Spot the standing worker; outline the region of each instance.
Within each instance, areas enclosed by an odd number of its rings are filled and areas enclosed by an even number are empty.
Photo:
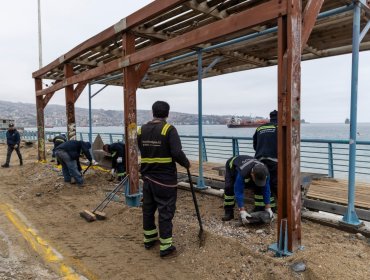
[[[235,199],[237,203],[242,223],[245,224],[249,223],[248,218],[253,218],[246,210],[244,206],[244,191],[245,187],[251,187],[255,189],[254,198],[254,211],[258,211],[265,210],[268,214],[271,220],[273,217],[273,213],[270,207],[275,205],[271,204],[270,197],[269,173],[267,167],[261,162],[250,156],[244,155],[229,158],[226,163],[224,205],[225,214],[222,220],[227,221],[234,219],[234,213]]]
[[[83,153],[91,164],[92,162],[92,157],[89,150],[91,147],[91,143],[87,142],[75,140],[70,140],[62,144],[57,147],[55,152],[57,159],[62,165],[62,171],[65,183],[66,182],[72,183],[71,179],[74,178],[78,186],[81,187],[83,186],[83,179],[78,167],[80,154]]]
[[[103,146],[103,150],[107,153],[111,154],[112,158],[112,167],[111,172],[113,178],[116,174],[119,182],[120,181],[125,177],[126,171],[125,150],[125,144],[118,142],[119,143],[115,143],[111,144],[112,145],[107,144]]]
[[[55,149],[60,145],[66,142],[67,140],[66,136],[65,134],[61,134],[56,136],[52,139],[52,141],[54,144],[54,146],[52,152],[52,158],[51,162],[54,162],[55,160]],[[58,165],[60,164],[58,161]]]
[[[141,173],[144,181],[143,190],[143,217],[144,245],[146,249],[152,248],[156,243],[158,239],[158,232],[155,223],[155,213],[158,208],[159,215],[159,223],[160,257],[174,256],[176,252],[176,247],[172,245],[172,231],[173,227],[172,220],[174,216],[176,208],[177,192],[177,173],[176,162],[186,168],[190,167],[189,161],[183,151],[179,136],[175,127],[165,122],[168,117],[170,108],[169,104],[163,101],[156,101],[152,106],[153,120],[142,126],[138,131],[138,144],[141,154]]]
[[[253,139],[253,145],[255,152],[255,158],[264,163],[267,167],[269,171],[270,177],[270,182],[272,195],[277,199],[278,192],[277,191],[277,170],[278,166],[277,151],[277,117],[278,113],[275,109],[274,111],[270,112],[270,122],[262,125],[257,128],[254,134]]]
[[[15,150],[18,156],[21,167],[23,164],[22,156],[20,152],[20,135],[16,128],[15,128],[13,123],[10,123],[8,127],[8,131],[6,132],[7,144],[7,155],[5,164],[1,165],[1,167],[6,168],[8,168],[13,150]]]

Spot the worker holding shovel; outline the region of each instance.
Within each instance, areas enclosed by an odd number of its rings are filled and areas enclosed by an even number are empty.
[[[173,244],[172,235],[172,230],[173,226],[172,221],[176,210],[177,190],[177,175],[176,162],[186,168],[190,167],[189,161],[182,150],[181,142],[178,134],[176,128],[166,122],[170,108],[169,104],[163,101],[157,101],[152,105],[153,120],[142,126],[138,132],[138,144],[141,154],[141,172],[144,183],[143,188],[143,218],[144,240],[144,246],[147,250],[151,248],[158,242],[158,231],[155,224],[155,213],[158,208],[159,215],[159,225],[160,257],[164,258],[176,255],[176,248]]]

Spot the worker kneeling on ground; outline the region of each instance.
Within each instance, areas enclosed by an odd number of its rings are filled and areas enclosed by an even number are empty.
[[[275,207],[275,203],[271,197],[268,168],[265,165],[251,156],[242,155],[230,158],[226,163],[225,184],[224,204],[225,216],[221,219],[224,221],[228,221],[234,218],[234,212],[235,200],[236,200],[239,210],[241,220],[243,224],[262,222],[270,222],[273,218],[273,213],[270,207]],[[244,187],[250,187],[254,189],[254,213],[249,214],[244,207]]]
[[[71,179],[74,178],[78,186],[81,187],[83,186],[83,179],[81,174],[78,168],[79,157],[82,152],[91,164],[92,162],[92,157],[89,150],[91,147],[91,143],[87,142],[75,140],[70,140],[60,145],[56,148],[55,152],[57,159],[62,165],[62,171],[65,183],[66,182],[72,183]]]
[[[126,173],[125,150],[125,146],[123,143],[119,142],[118,143],[114,143],[110,145],[108,144],[107,144],[103,146],[103,150],[107,153],[111,154],[112,158],[112,167],[111,172],[113,178],[116,174],[119,182],[120,181],[124,178],[124,177]]]
[[[176,128],[166,122],[170,108],[169,104],[163,101],[157,101],[152,105],[153,120],[142,126],[138,132],[138,144],[141,154],[141,173],[144,181],[143,188],[143,217],[144,245],[147,250],[151,248],[158,242],[158,232],[155,223],[155,213],[157,209],[159,213],[158,218],[159,225],[160,257],[165,257],[174,256],[176,252],[176,248],[172,243],[172,231],[173,227],[172,220],[174,216],[176,208],[177,192],[177,173],[176,162],[186,168],[190,167],[189,161],[182,150],[181,142],[178,134]]]

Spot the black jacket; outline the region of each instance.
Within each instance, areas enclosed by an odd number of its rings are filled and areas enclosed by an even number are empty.
[[[55,150],[55,151],[62,150],[68,153],[71,159],[74,160],[79,160],[79,157],[81,153],[82,152],[90,162],[92,161],[92,157],[89,150],[91,148],[91,144],[88,142],[74,140],[70,140],[58,146]]]
[[[122,157],[122,163],[124,167],[124,171],[126,169],[125,166],[126,166],[125,155],[125,144],[120,142],[116,143],[114,143],[109,146],[109,152],[111,153],[112,157],[112,168],[116,168],[117,164],[117,159],[118,157]]]
[[[20,136],[19,132],[15,129],[13,130],[9,130],[6,132],[7,144],[7,145],[12,146],[21,144],[20,143]]]
[[[161,183],[170,185],[177,184],[177,173],[176,162],[185,167],[189,167],[190,165],[189,161],[183,151],[179,136],[175,127],[166,123],[165,121],[154,120],[144,125],[139,129],[138,136],[138,143],[141,154],[141,173],[142,175],[158,181]]]
[[[253,147],[255,151],[255,158],[260,160],[264,158],[273,160],[277,162],[277,123],[271,122],[266,124],[259,126],[256,130],[253,137]]]

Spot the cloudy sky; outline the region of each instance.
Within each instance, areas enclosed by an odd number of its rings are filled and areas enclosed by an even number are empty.
[[[31,77],[33,71],[38,70],[37,4],[37,0],[15,0],[2,2],[0,13],[0,76],[0,100],[30,103],[35,103],[34,83]],[[41,0],[43,56],[43,65],[47,64],[83,41],[115,23],[119,20],[151,2],[147,0],[124,1],[120,0],[62,0]],[[205,79],[203,83],[203,114],[226,114],[268,116],[268,112],[277,107],[277,76],[276,67],[271,67]],[[301,117],[310,122],[343,122],[350,114],[350,87],[351,57],[347,55],[302,63],[302,96]],[[197,82],[146,90],[138,90],[138,109],[150,109],[154,100],[165,100],[169,102],[173,111],[192,113],[197,113]],[[360,68],[358,106],[358,122],[370,122],[370,115],[368,109],[370,105],[370,51],[360,55]],[[109,87],[93,99],[93,108],[122,110],[123,106],[123,89],[118,87]],[[64,104],[64,91],[58,91],[49,104]],[[75,106],[88,107],[87,88]],[[99,86],[94,86],[93,91],[99,90]]]

